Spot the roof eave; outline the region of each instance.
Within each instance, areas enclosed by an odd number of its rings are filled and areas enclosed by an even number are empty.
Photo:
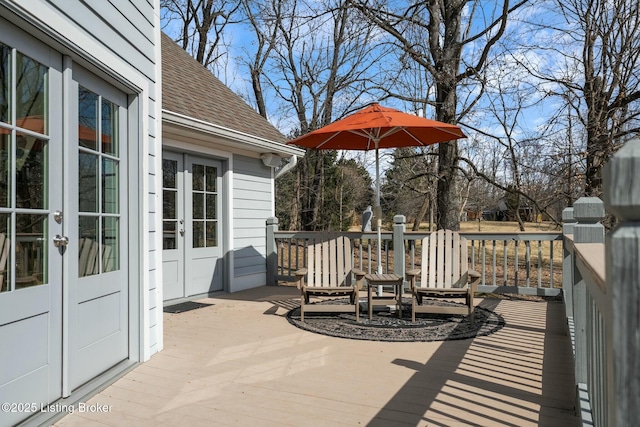
[[[273,153],[284,157],[295,156],[301,157],[305,155],[305,150],[262,138],[219,125],[214,124],[178,113],[162,109],[162,122],[200,132],[228,140],[230,146],[235,146],[241,149],[259,153]]]

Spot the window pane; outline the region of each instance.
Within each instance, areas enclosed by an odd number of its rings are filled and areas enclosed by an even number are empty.
[[[119,218],[115,217],[104,217],[102,220],[102,268],[102,272],[119,271]]]
[[[206,169],[206,191],[211,192],[216,192],[217,190],[216,186],[217,182],[217,168],[207,166]]]
[[[46,125],[47,118],[46,91],[46,84],[47,68],[28,57],[18,52],[16,56],[16,126],[44,134],[48,133]]]
[[[163,190],[163,219],[176,219],[176,198],[177,192],[172,190]]]
[[[3,292],[11,290],[11,279],[10,275],[12,262],[13,262],[10,247],[10,237],[11,229],[10,214],[0,214],[0,292]]]
[[[119,152],[118,147],[118,106],[104,99],[102,101],[102,152],[112,155],[117,156]]]
[[[168,250],[177,249],[176,241],[177,233],[176,235],[177,225],[177,221],[163,221],[163,249]]]
[[[215,194],[206,194],[206,218],[209,219],[217,219],[216,210],[217,195]]]
[[[102,213],[119,213],[119,162],[114,160],[103,158],[102,161]]]
[[[204,193],[192,193],[193,205],[193,211],[192,215],[194,219],[204,219]]]
[[[82,212],[98,212],[98,155],[81,152],[79,154],[79,210]]]
[[[10,89],[11,83],[10,75],[11,65],[11,49],[0,42],[0,121],[7,123],[10,121],[10,112],[11,114],[10,105],[11,93]]]
[[[194,164],[192,169],[193,190],[200,191],[204,191],[204,166],[202,165]]]
[[[217,221],[207,221],[206,224],[206,246],[209,247],[214,247],[218,246],[217,239]]]
[[[47,282],[46,271],[47,273],[47,247],[46,242],[48,242],[47,223],[47,215],[24,215],[18,214],[16,217],[16,243],[15,247],[16,259],[16,289],[42,284]]]
[[[79,115],[78,119],[79,123],[78,133],[79,137],[79,146],[88,148],[97,151],[97,133],[98,125],[97,121],[98,107],[98,96],[84,88],[80,86],[79,90],[78,101]]]
[[[193,241],[192,248],[198,248],[205,247],[204,223],[205,221],[193,221]]]
[[[177,161],[163,159],[163,188],[176,188],[177,182],[176,178],[177,172]]]
[[[32,137],[21,133],[17,133],[16,138],[17,143],[16,152],[16,205],[18,208],[47,209],[48,182],[47,178],[48,152],[48,141]]]
[[[98,235],[98,217],[79,216],[79,273],[79,277],[94,275],[99,273],[99,267],[98,258],[100,253]]]
[[[10,207],[11,195],[11,180],[13,175],[10,170],[11,160],[11,134],[2,134],[0,129],[0,207]]]

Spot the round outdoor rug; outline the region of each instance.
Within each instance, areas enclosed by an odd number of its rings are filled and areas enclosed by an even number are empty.
[[[293,309],[287,313],[287,318],[290,323],[299,328],[316,333],[336,337],[361,340],[407,342],[418,341],[422,342],[466,339],[491,334],[502,328],[505,323],[503,317],[492,311],[479,307],[475,307],[475,323],[471,325],[466,316],[459,315],[416,313],[416,322],[411,322],[411,299],[403,298],[403,316],[400,320],[394,311],[384,310],[380,311],[374,310],[373,319],[369,321],[367,302],[360,301],[361,310],[360,321],[356,322],[355,313],[305,313],[305,322],[300,321],[300,307]],[[424,299],[423,304],[431,304],[443,306],[454,306],[463,304],[440,300]],[[322,304],[348,304],[348,298],[323,301]]]

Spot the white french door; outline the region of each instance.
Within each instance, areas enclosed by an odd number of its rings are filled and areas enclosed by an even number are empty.
[[[71,391],[128,357],[129,292],[127,238],[128,233],[127,210],[127,99],[126,95],[75,64],[71,75],[66,77],[70,127],[66,146],[65,189],[65,211],[69,213],[64,222],[66,235],[69,240],[64,268],[64,276],[68,285],[68,359],[69,365],[68,388]]]
[[[163,288],[165,301],[209,293],[223,290],[224,276],[222,225],[222,163],[216,160],[193,155],[164,152],[163,159]]]
[[[62,76],[62,56],[0,18],[0,133],[0,364],[0,402],[23,404],[17,411],[3,411],[0,417],[0,425],[12,425],[40,409],[39,405],[53,401],[62,396],[62,264],[64,247],[56,247],[53,242],[64,233],[60,211],[63,205]]]
[[[0,416],[0,425],[13,425],[61,397],[66,397],[76,388],[129,357],[129,296],[127,234],[127,96],[47,46],[0,18],[0,184],[0,371],[0,401],[23,405]]]

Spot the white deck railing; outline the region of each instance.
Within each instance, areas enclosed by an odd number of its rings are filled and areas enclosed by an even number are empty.
[[[482,275],[479,292],[495,292],[546,295],[557,295],[562,285],[561,274],[562,234],[557,232],[501,233],[460,232],[468,241],[471,267]],[[272,219],[268,231],[268,239],[273,242],[273,249],[269,251],[272,264],[270,270],[271,284],[275,284],[279,281],[292,281],[296,270],[304,266],[307,241],[319,232],[276,231],[276,220]],[[404,271],[415,268],[420,262],[421,240],[429,233],[425,232],[405,232],[404,216],[396,216],[393,231],[382,233],[382,267],[384,272],[394,272],[404,276]],[[339,234],[348,236],[354,244],[354,266],[368,272],[377,271],[377,237],[375,233],[347,232]]]

